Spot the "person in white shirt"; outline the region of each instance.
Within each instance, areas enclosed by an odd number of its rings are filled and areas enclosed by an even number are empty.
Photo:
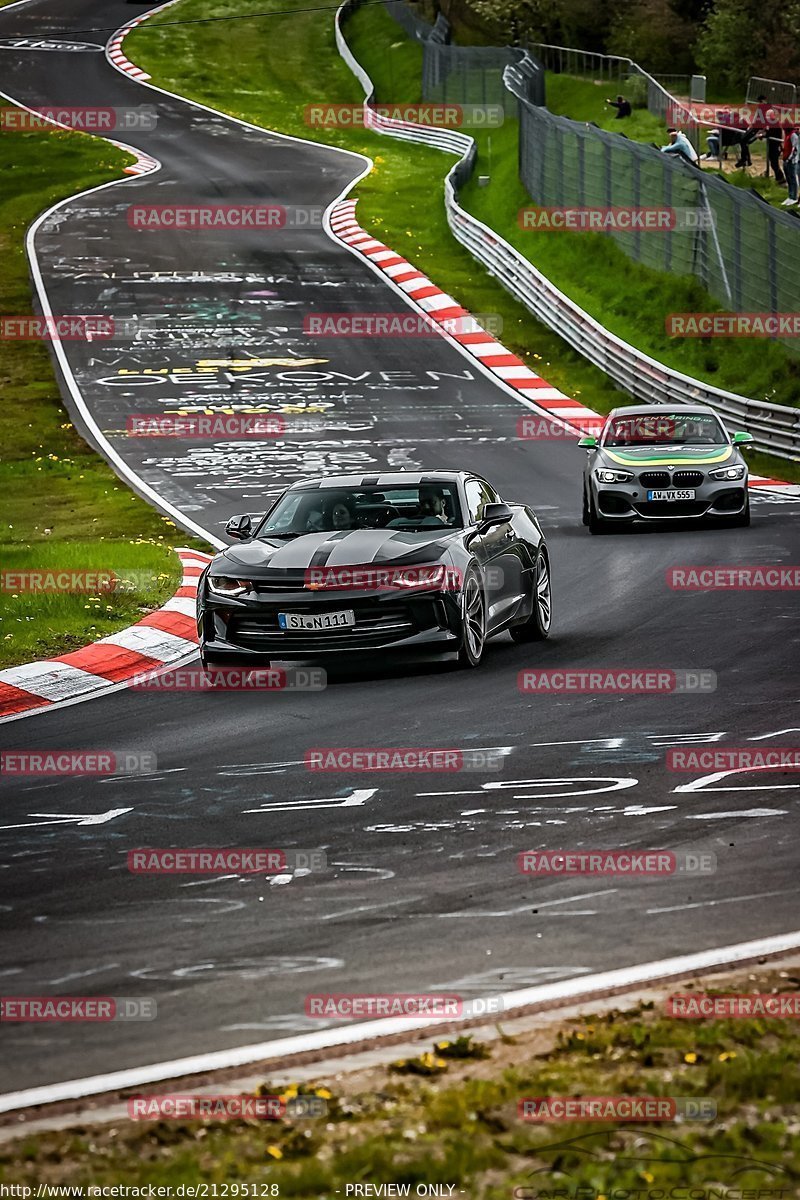
[[[684,133],[674,128],[668,129],[669,143],[661,148],[662,153],[682,156],[685,160],[694,165],[698,164],[698,155],[691,143]]]

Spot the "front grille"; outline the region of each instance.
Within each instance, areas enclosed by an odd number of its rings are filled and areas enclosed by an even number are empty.
[[[685,517],[702,516],[708,509],[708,501],[651,501],[642,506],[637,507],[637,512],[644,517]]]
[[[704,480],[704,476],[702,472],[694,470],[683,470],[674,473],[673,482],[676,487],[696,487],[701,486]]]
[[[668,472],[654,471],[645,471],[640,474],[639,479],[642,486],[653,489],[670,487],[671,479]]]
[[[271,605],[254,614],[234,614],[228,624],[226,641],[245,649],[270,651],[280,658],[280,649],[307,650],[312,653],[321,649],[339,649],[369,647],[407,636],[414,632],[415,626],[407,606],[403,602],[381,604],[363,599],[322,606],[292,600],[291,611],[314,613],[350,608],[354,610],[356,623],[353,627],[330,630],[281,630],[278,624],[278,612],[286,611],[287,605]]]

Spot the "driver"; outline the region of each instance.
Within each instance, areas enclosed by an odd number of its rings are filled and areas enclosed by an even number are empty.
[[[422,485],[419,490],[419,506],[420,516],[428,522],[446,524],[448,523],[443,492],[440,488],[430,485]]]

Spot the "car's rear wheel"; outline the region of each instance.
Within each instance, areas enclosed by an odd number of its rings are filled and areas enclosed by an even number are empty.
[[[483,588],[479,575],[474,568],[470,568],[465,578],[462,594],[462,625],[461,632],[462,642],[457,661],[460,667],[473,668],[479,665],[483,654],[486,637],[486,611]]]
[[[545,639],[549,637],[552,616],[551,583],[549,563],[545,554],[539,553],[534,568],[534,599],[532,611],[526,621],[510,628],[511,638],[516,642],[521,643]]]

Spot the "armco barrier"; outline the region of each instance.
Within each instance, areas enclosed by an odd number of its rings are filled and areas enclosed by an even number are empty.
[[[365,126],[392,137],[433,146],[460,158],[444,179],[446,217],[453,235],[528,310],[633,397],[641,402],[672,404],[681,403],[708,404],[717,410],[728,426],[746,430],[753,435],[756,448],[794,461],[800,457],[800,409],[756,400],[725,391],[671,369],[618,338],[556,288],[543,274],[498,234],[458,205],[457,189],[471,176],[477,150],[473,138],[457,131],[426,128],[381,116],[373,110],[374,88],[371,78],[351,53],[342,30],[343,20],[360,6],[361,0],[346,0],[336,11],[335,32],[338,51],[365,91]],[[512,91],[520,87],[517,67],[508,67],[504,75]]]

